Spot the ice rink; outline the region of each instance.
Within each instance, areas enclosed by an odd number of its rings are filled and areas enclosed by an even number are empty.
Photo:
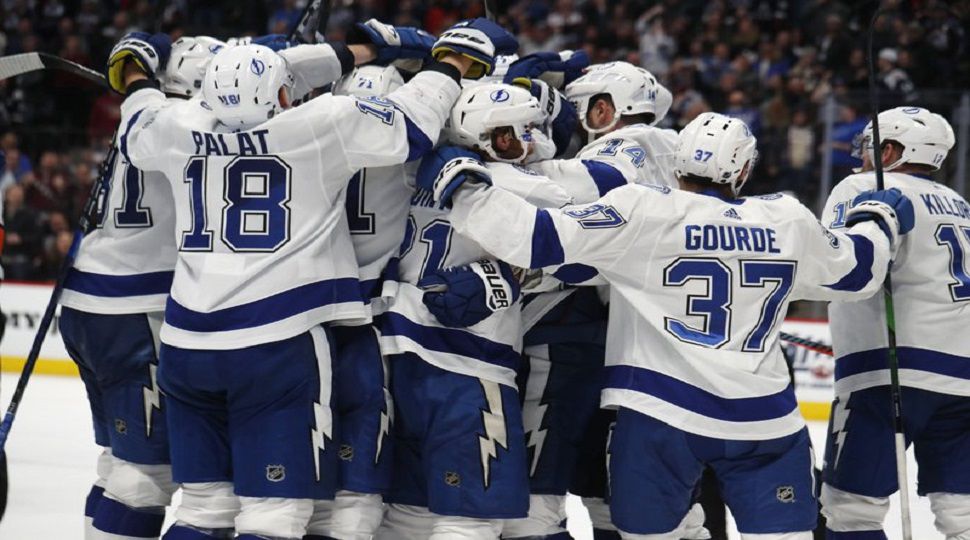
[[[80,379],[67,377],[35,376],[30,383],[7,445],[10,479],[9,502],[6,515],[0,525],[0,540],[82,540],[82,517],[84,500],[94,476],[94,468],[98,449],[93,443],[89,411]],[[930,540],[943,538],[933,527],[928,500],[915,497],[915,484],[911,489],[913,504],[914,539]],[[590,540],[589,521],[577,499],[570,500],[570,531],[577,540]],[[16,383],[16,374],[4,372],[0,389],[0,402],[5,410]],[[889,539],[901,539],[898,510],[895,501],[887,521]],[[811,430],[820,456],[825,430],[825,424],[813,423]],[[910,454],[910,479],[914,477],[915,465]]]

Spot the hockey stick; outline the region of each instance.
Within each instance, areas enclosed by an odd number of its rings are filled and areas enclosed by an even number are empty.
[[[58,70],[72,74],[94,83],[107,87],[108,83],[103,74],[80,64],[46,53],[33,52],[0,57],[0,80],[5,79],[40,70]]]
[[[791,344],[825,355],[830,356],[834,355],[832,346],[826,344],[821,342],[797,336],[784,332],[780,332],[780,339]]]
[[[497,8],[495,4],[495,0],[483,0],[485,13],[486,18],[492,21],[496,21],[497,13]]]
[[[897,478],[900,496],[902,531],[904,540],[912,540],[912,530],[906,461],[906,449],[901,401],[901,389],[899,379],[899,364],[897,350],[891,268],[886,275],[883,287],[887,329],[890,378],[890,389],[895,439],[895,451]],[[889,10],[885,9],[877,9],[869,23],[867,57],[869,76],[869,90],[871,106],[871,121],[873,128],[872,140],[873,153],[871,157],[875,170],[877,191],[885,189],[885,181],[881,153],[882,153],[878,117],[879,110],[874,57],[874,29],[878,18]]]
[[[301,18],[291,32],[288,38],[290,42],[305,44],[315,44],[323,41],[321,38],[328,22],[330,13],[330,2],[322,0],[310,0],[305,8]]]
[[[6,461],[5,445],[19,406],[22,400],[27,385],[35,367],[42,345],[53,320],[66,278],[74,264],[83,237],[98,223],[100,213],[103,209],[112,172],[117,153],[114,135],[110,148],[99,168],[99,177],[93,186],[73,236],[72,243],[58,273],[57,279],[46,308],[37,330],[23,370],[0,427],[0,460]],[[0,508],[1,517],[6,506]],[[5,470],[3,481],[6,482]]]

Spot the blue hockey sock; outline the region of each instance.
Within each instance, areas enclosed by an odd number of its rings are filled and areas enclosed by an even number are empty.
[[[158,538],[164,519],[164,511],[157,511],[134,509],[107,497],[102,497],[94,516],[94,528],[100,531],[117,535],[140,538]]]
[[[231,537],[231,535],[223,534],[216,536],[207,532],[184,525],[177,524],[170,527],[162,538],[164,540],[217,540]],[[223,530],[219,532],[224,532],[227,530]]]
[[[593,529],[593,540],[621,540],[620,532],[616,531],[601,529]]]
[[[881,530],[857,531],[849,531],[837,532],[826,528],[826,540],[887,540],[886,534]]]
[[[94,485],[89,492],[86,499],[84,514],[87,517],[93,519],[98,506],[103,498],[104,488],[100,486]]]

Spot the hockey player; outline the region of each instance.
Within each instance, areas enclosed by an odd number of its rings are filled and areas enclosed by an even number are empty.
[[[534,268],[572,262],[594,266],[611,285],[606,384],[602,405],[620,409],[610,445],[611,517],[625,539],[680,539],[694,487],[706,463],[715,469],[742,534],[766,538],[809,539],[817,514],[808,437],[778,345],[777,325],[791,298],[830,299],[877,292],[890,258],[891,248],[913,225],[912,207],[906,198],[893,191],[862,194],[847,216],[851,228],[844,233],[825,230],[808,209],[786,196],[737,198],[755,157],[755,141],[742,121],[707,112],[691,122],[680,135],[675,164],[682,191],[656,186],[629,185],[614,190],[593,204],[545,211],[489,186],[485,171],[469,159],[450,161],[436,174],[419,175],[419,185],[432,191],[442,204],[454,203],[451,213],[455,228],[510,264]]]
[[[107,164],[110,181],[105,190],[98,227],[83,238],[77,259],[65,283],[59,325],[67,350],[79,368],[91,404],[96,443],[104,448],[98,462],[98,479],[89,494],[85,508],[86,538],[159,538],[165,510],[177,485],[172,482],[165,413],[165,399],[159,390],[156,377],[158,340],[166,298],[171,286],[176,261],[175,218],[171,189],[158,172],[143,172],[118,155],[115,141],[114,160]],[[207,63],[225,43],[209,37],[184,37],[173,43],[172,60],[160,76],[161,90],[170,97],[191,98],[199,92]]]
[[[477,243],[452,232],[448,211],[435,205],[429,190],[416,190],[412,198],[393,301],[383,318],[382,346],[389,358],[394,404],[395,464],[393,486],[386,499],[390,504],[377,539],[498,539],[503,518],[525,517],[529,506],[523,427],[515,380],[521,341],[521,321],[516,287],[506,265],[482,260],[488,255]],[[526,90],[503,84],[490,83],[466,86],[451,113],[446,135],[450,141],[461,140],[491,160],[502,187],[541,206],[557,207],[569,202],[565,191],[549,180],[514,166],[534,152],[533,131],[542,119],[538,103]],[[468,265],[480,277],[478,283],[486,282],[489,311],[458,308],[451,301],[461,296],[459,278],[448,268]],[[460,155],[479,156],[472,151],[455,149]],[[441,285],[447,286],[448,292],[435,290]]]
[[[161,334],[160,384],[168,398],[173,478],[182,484],[183,496],[176,523],[165,538],[217,538],[234,526],[239,538],[302,538],[315,499],[332,498],[337,474],[331,409],[330,336],[326,321],[367,319],[370,315],[363,304],[340,194],[353,174],[362,167],[390,165],[419,157],[431,147],[459,90],[457,81],[468,71],[489,72],[494,54],[514,51],[516,40],[492,22],[476,18],[448,30],[436,41],[415,29],[395,28],[370,20],[362,30],[371,44],[305,46],[326,60],[313,75],[320,77],[347,72],[357,63],[427,56],[429,47],[438,59],[385,100],[322,96],[288,112],[291,77],[282,58],[266,47],[248,45],[223,50],[211,61],[203,83],[203,100],[168,103],[148,79],[165,59],[149,42],[127,39],[117,44],[109,59],[109,78],[115,88],[128,94],[122,110],[121,151],[136,167],[163,172],[174,189],[179,255]],[[237,516],[229,503],[238,494],[241,508]]]
[[[872,160],[881,159],[885,172],[885,187],[898,189],[915,203],[917,226],[900,244],[892,269],[893,296],[905,442],[914,444],[918,469],[918,493],[929,497],[937,529],[948,539],[970,539],[970,472],[964,458],[970,450],[970,278],[970,204],[951,189],[930,179],[930,175],[941,167],[954,143],[954,133],[945,118],[919,107],[901,107],[881,112],[878,117],[882,145],[877,151],[873,148],[871,123],[864,131],[863,172],[846,177],[830,194],[822,221],[834,228],[845,227],[855,196],[876,186]],[[863,301],[833,303],[829,310],[836,361],[835,394],[826,449],[824,479],[821,496],[829,539],[886,538],[882,528],[891,494],[897,490],[889,384],[886,322],[881,294]]]
[[[618,538],[606,502],[606,444],[609,426],[616,414],[598,409],[602,372],[608,311],[601,297],[609,294],[604,289],[581,287],[547,292],[535,297],[527,297],[524,309],[527,332],[524,337],[525,357],[521,379],[524,390],[523,410],[530,461],[530,488],[532,493],[529,519],[509,521],[504,530],[505,537],[565,537],[565,495],[568,490],[582,497],[589,511],[596,539]],[[666,183],[673,175],[669,172],[674,132],[651,127],[664,118],[670,102],[655,98],[670,95],[647,71],[619,62],[594,66],[565,88],[574,105],[585,107],[585,124],[608,126],[573,158],[544,161],[528,165],[533,170],[552,177],[569,192],[575,203],[588,203],[627,183]],[[581,283],[596,273],[580,265],[566,265],[553,274],[573,283]],[[510,72],[517,73],[514,63]]]

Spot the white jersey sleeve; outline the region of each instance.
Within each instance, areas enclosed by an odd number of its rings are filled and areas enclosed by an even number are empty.
[[[780,196],[729,200],[653,186],[633,185],[618,188],[591,204],[554,210],[539,209],[498,190],[480,187],[457,192],[451,218],[459,232],[470,236],[497,257],[516,265],[533,267],[576,262],[596,267],[610,283],[610,322],[607,339],[607,384],[603,394],[603,406],[632,408],[695,434],[726,439],[769,439],[791,434],[804,427],[780,350],[778,328],[790,301],[802,296],[865,295],[879,287],[889,255],[888,240],[876,224],[862,223],[850,232],[868,239],[872,254],[842,233],[825,233],[813,215],[792,198]],[[824,287],[848,283],[847,287]]]
[[[460,89],[454,80],[440,72],[424,71],[392,95],[395,102],[376,102],[326,94],[276,116],[250,130],[231,133],[222,128],[201,98],[173,104],[155,89],[136,90],[122,105],[121,151],[135,167],[163,173],[173,188],[176,211],[176,234],[180,252],[162,334],[163,341],[175,346],[204,349],[236,348],[285,339],[326,321],[361,322],[370,318],[362,298],[357,267],[344,208],[346,185],[361,167],[395,165],[418,157],[431,148]]]
[[[886,172],[885,188],[897,188],[912,201],[916,217],[914,229],[901,238],[892,268],[893,297],[900,381],[902,385],[946,394],[970,396],[970,319],[970,204],[952,189],[930,180],[906,174]],[[842,395],[861,389],[888,384],[887,353],[888,336],[882,294],[861,301],[837,302],[830,305],[829,312],[836,362],[835,374],[837,394]],[[837,185],[827,201],[822,222],[838,229],[845,226],[845,215],[857,194],[876,188],[875,173],[869,172],[849,176]]]

